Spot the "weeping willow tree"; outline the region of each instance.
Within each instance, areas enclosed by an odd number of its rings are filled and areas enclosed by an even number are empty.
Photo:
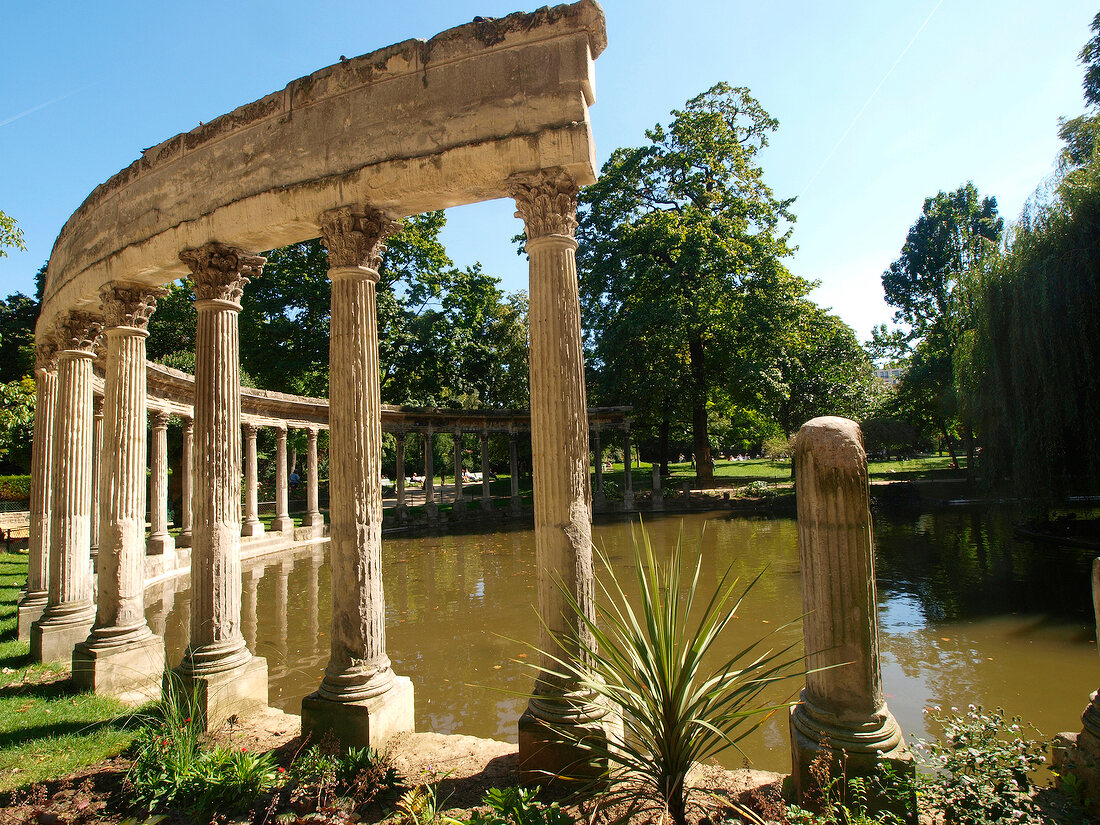
[[[1066,175],[1049,201],[1027,212],[1013,230],[1007,249],[975,285],[978,296],[978,321],[968,359],[970,400],[981,426],[986,477],[995,484],[1009,485],[1022,495],[1051,503],[1067,495],[1100,494],[1100,243],[1100,156],[1094,155],[1091,163]]]

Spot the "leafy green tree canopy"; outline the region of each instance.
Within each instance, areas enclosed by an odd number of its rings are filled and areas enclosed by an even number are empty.
[[[616,150],[601,171],[601,179],[581,193],[578,236],[583,310],[597,369],[612,370],[613,351],[638,345],[650,355],[630,375],[639,395],[663,400],[666,408],[657,415],[666,418],[674,414],[675,398],[686,397],[700,479],[705,482],[712,477],[707,407],[715,388],[730,381],[726,356],[748,283],[781,268],[779,261],[790,254],[791,200],[777,199],[766,183],[757,156],[778,124],[746,90],[720,83],[672,112],[672,122],[646,131],[647,145]],[[606,337],[617,342],[614,349],[600,342]]]

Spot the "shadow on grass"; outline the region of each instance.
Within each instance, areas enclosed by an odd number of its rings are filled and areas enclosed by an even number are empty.
[[[73,688],[71,678],[67,677],[59,678],[49,681],[37,681],[13,682],[0,687],[0,698],[15,696],[23,696],[36,699],[54,699],[68,695],[74,695],[78,692]]]
[[[116,730],[121,731],[134,726],[133,720],[127,716],[121,716],[113,719],[97,721],[69,721],[25,727],[18,730],[0,733],[0,750],[19,745],[23,745],[39,740],[56,738],[67,735],[75,735],[88,736],[102,730]]]
[[[6,655],[0,655],[0,668],[20,669],[33,664],[29,650],[23,650],[23,651]],[[0,638],[0,642],[14,640],[16,631],[12,630],[4,633]]]

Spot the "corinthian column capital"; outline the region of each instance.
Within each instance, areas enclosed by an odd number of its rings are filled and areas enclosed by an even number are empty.
[[[322,213],[320,220],[323,240],[328,251],[330,269],[366,269],[377,273],[385,249],[384,240],[400,228],[400,224],[381,211],[371,207],[352,207],[344,206]]]
[[[151,428],[156,429],[164,429],[168,426],[171,415],[168,411],[157,409],[149,409],[149,419]]]
[[[124,327],[147,332],[148,322],[156,307],[157,299],[167,294],[167,290],[163,288],[153,288],[142,285],[116,282],[105,284],[100,293],[105,319],[105,324],[108,329],[120,327]]]
[[[58,364],[58,344],[55,331],[41,335],[36,335],[35,350],[35,356],[36,370],[56,371]]]
[[[511,178],[508,183],[509,195],[515,199],[517,210],[515,215],[524,221],[527,236],[529,240],[548,235],[564,235],[573,238],[577,224],[576,218],[578,187],[571,175],[560,167],[528,175],[518,175]]]
[[[239,309],[244,288],[251,278],[259,275],[266,261],[264,257],[252,254],[241,249],[217,242],[210,242],[200,247],[181,251],[178,256],[191,270],[197,300],[218,300],[234,305]]]
[[[91,355],[97,339],[102,331],[104,323],[100,317],[84,311],[71,311],[58,319],[55,329],[58,347],[61,351],[73,351],[85,353]]]

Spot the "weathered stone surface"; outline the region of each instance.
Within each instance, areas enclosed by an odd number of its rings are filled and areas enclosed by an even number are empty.
[[[104,388],[104,448],[99,518],[102,528],[102,545],[99,557],[96,619],[90,635],[73,652],[73,680],[80,688],[118,696],[138,694],[147,698],[157,691],[164,667],[164,641],[154,638],[144,616],[145,515],[146,413],[146,325],[158,292],[121,287],[103,296],[109,321],[117,322],[106,330],[107,367]],[[165,455],[164,464],[165,496],[167,475]]]
[[[244,442],[245,474],[245,511],[242,532],[242,537],[252,537],[262,535],[265,527],[258,517],[258,470],[257,447],[258,427],[249,423],[243,424]]]
[[[536,686],[526,714],[532,722],[521,726],[520,769],[524,774],[559,774],[578,761],[576,750],[558,744],[550,728],[574,722],[578,716],[599,725],[606,713],[574,683],[551,674],[558,669],[553,659],[577,656],[576,638],[592,644],[591,631],[571,607],[558,586],[566,587],[590,620],[594,618],[594,573],[591,538],[591,501],[586,396],[574,238],[577,185],[560,169],[512,182],[518,216],[525,220],[530,273],[530,385],[537,583],[541,623],[539,647],[544,653]]]
[[[318,741],[330,733],[343,746],[368,747],[380,750],[393,735],[414,731],[414,690],[410,678],[397,676],[385,693],[354,702],[335,702],[315,693],[304,698],[302,708],[302,733],[312,735],[312,741]]]
[[[150,535],[148,541],[148,552],[152,555],[171,554],[175,548],[175,541],[168,531],[168,476],[167,429],[170,418],[169,414],[162,410],[153,410],[150,415],[152,456],[149,481]]]
[[[381,414],[375,286],[379,273],[368,265],[378,260],[383,239],[395,228],[375,211],[336,210],[322,217],[326,248],[341,250],[329,270],[332,286],[330,353],[330,554],[332,609],[330,659],[318,692],[303,702],[303,728],[319,734],[329,732],[354,746],[372,745],[400,730],[412,729],[412,688],[408,680],[396,680],[385,647],[385,609],[382,578]]]
[[[286,426],[276,428],[275,488],[276,498],[276,514],[271,524],[271,530],[278,532],[286,532],[294,530],[294,521],[289,514],[287,455],[287,431]]]
[[[46,606],[48,595],[50,524],[52,477],[53,430],[57,388],[57,357],[55,345],[51,342],[40,342],[37,348],[36,381],[36,409],[33,436],[30,508],[29,518],[28,573],[26,590],[18,605],[17,634],[19,641],[30,641],[31,624],[39,619]]]
[[[187,687],[197,690],[199,717],[213,725],[246,707],[267,701],[266,662],[253,658],[244,641],[240,626],[241,568],[241,459],[238,320],[239,298],[248,279],[258,273],[265,259],[221,244],[209,244],[202,248],[179,254],[191,267],[197,296],[196,361],[194,421],[195,436],[193,517],[194,521],[191,560],[192,588],[190,642],[177,672]]]
[[[810,784],[808,766],[823,748],[844,756],[848,776],[870,773],[878,759],[889,759],[901,770],[912,770],[912,761],[897,723],[887,707],[882,689],[878,650],[877,611],[867,463],[860,429],[853,420],[822,416],[804,424],[798,435],[795,450],[799,545],[803,601],[807,680],[800,703],[791,709],[790,724],[794,785],[800,800]]]
[[[102,328],[102,319],[84,312],[70,312],[58,327],[59,360],[56,407],[54,416],[50,508],[49,584],[47,604],[41,616],[31,627],[31,655],[37,661],[69,661],[74,645],[86,636],[95,614],[89,556],[90,535],[92,418],[92,347]]]

